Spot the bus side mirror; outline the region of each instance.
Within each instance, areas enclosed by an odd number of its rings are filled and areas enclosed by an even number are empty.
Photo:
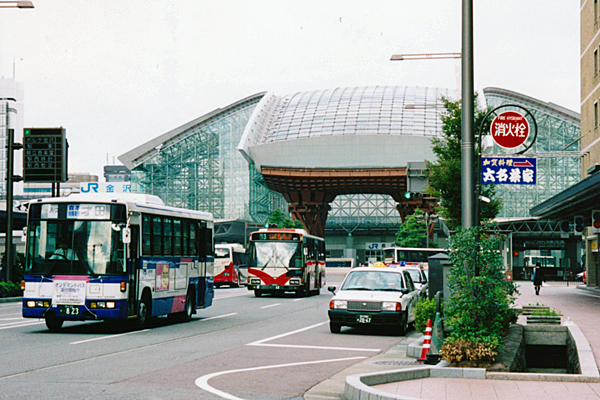
[[[131,243],[131,229],[128,227],[126,227],[121,230],[122,234],[122,241],[124,244],[128,244]]]

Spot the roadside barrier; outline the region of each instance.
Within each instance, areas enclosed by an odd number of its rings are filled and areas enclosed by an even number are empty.
[[[424,340],[422,347],[421,357],[417,360],[414,362],[419,363],[423,363],[426,359],[426,357],[429,351],[431,346],[432,334],[432,323],[431,319],[428,319],[425,331]]]

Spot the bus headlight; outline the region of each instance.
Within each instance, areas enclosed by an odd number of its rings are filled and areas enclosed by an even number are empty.
[[[110,309],[114,309],[115,307],[115,302],[106,302],[106,308]]]
[[[331,300],[330,303],[330,309],[347,309],[347,301],[343,300]]]
[[[385,311],[401,311],[402,309],[401,303],[397,302],[382,302],[382,310]]]
[[[32,300],[28,301],[27,300],[27,304],[26,302],[28,308],[34,308],[36,304],[36,302]]]
[[[250,282],[253,285],[260,285],[261,282],[260,279],[251,279]]]
[[[298,279],[290,279],[289,284],[292,285],[300,285],[300,280]]]

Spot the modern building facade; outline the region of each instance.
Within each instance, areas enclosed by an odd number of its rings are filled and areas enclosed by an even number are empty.
[[[131,172],[132,191],[158,195],[168,205],[212,212],[217,219],[257,221],[265,221],[272,211],[278,208],[286,211],[287,206],[280,194],[268,190],[255,168],[252,168],[237,149],[238,144],[251,115],[264,93],[260,93],[241,100],[222,109],[217,109],[158,137],[120,156],[119,159]]]
[[[440,115],[444,110],[441,98],[456,99],[454,91],[445,89],[383,86],[379,87],[355,87],[297,93],[281,96],[268,92],[259,93],[212,112],[162,135],[120,156],[119,160],[131,170],[132,190],[158,195],[169,205],[210,211],[219,219],[247,221],[254,224],[263,223],[275,209],[287,210],[290,199],[286,202],[280,194],[269,189],[267,184],[273,177],[264,173],[286,174],[285,169],[293,168],[305,172],[307,176],[317,171],[389,171],[406,167],[410,161],[435,161],[430,139],[440,136],[442,127]],[[488,106],[493,107],[508,102],[521,104],[533,110],[539,123],[538,143],[530,151],[545,155],[538,176],[542,185],[533,194],[513,189],[498,193],[509,200],[504,215],[511,217],[527,216],[530,207],[571,185],[579,179],[580,173],[578,166],[579,144],[578,115],[568,110],[507,90],[490,88],[484,91]],[[329,256],[335,258],[351,258],[358,262],[381,259],[383,247],[393,243],[401,222],[398,206],[402,204],[391,195],[372,188],[360,193],[338,187],[327,214],[325,228]],[[570,153],[566,161],[558,153]],[[513,208],[516,199],[524,203]]]
[[[537,139],[531,148],[520,156],[527,157],[535,157],[537,161],[536,185],[496,185],[496,195],[504,200],[502,209],[499,217],[509,218],[520,217],[530,217],[530,209],[575,184],[581,180],[581,145],[579,141],[581,134],[581,118],[580,114],[555,104],[546,102],[515,92],[499,88],[485,88],[483,92],[487,106],[491,109],[501,106],[514,104],[525,108],[532,114],[536,121],[538,133]],[[489,154],[514,154],[514,150],[510,152],[495,144],[485,151]],[[523,109],[504,107],[500,111],[519,111],[523,113]]]

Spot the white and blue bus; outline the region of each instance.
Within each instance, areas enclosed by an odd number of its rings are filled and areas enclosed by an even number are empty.
[[[213,263],[214,259],[213,216],[209,213],[165,206],[159,197],[148,195],[124,193],[118,194],[72,195],[68,197],[40,199],[29,203],[26,236],[26,259],[23,286],[22,315],[28,318],[44,318],[49,330],[59,330],[65,321],[98,320],[130,320],[140,327],[147,327],[152,317],[166,315],[188,322],[197,309],[211,306],[214,294]]]

